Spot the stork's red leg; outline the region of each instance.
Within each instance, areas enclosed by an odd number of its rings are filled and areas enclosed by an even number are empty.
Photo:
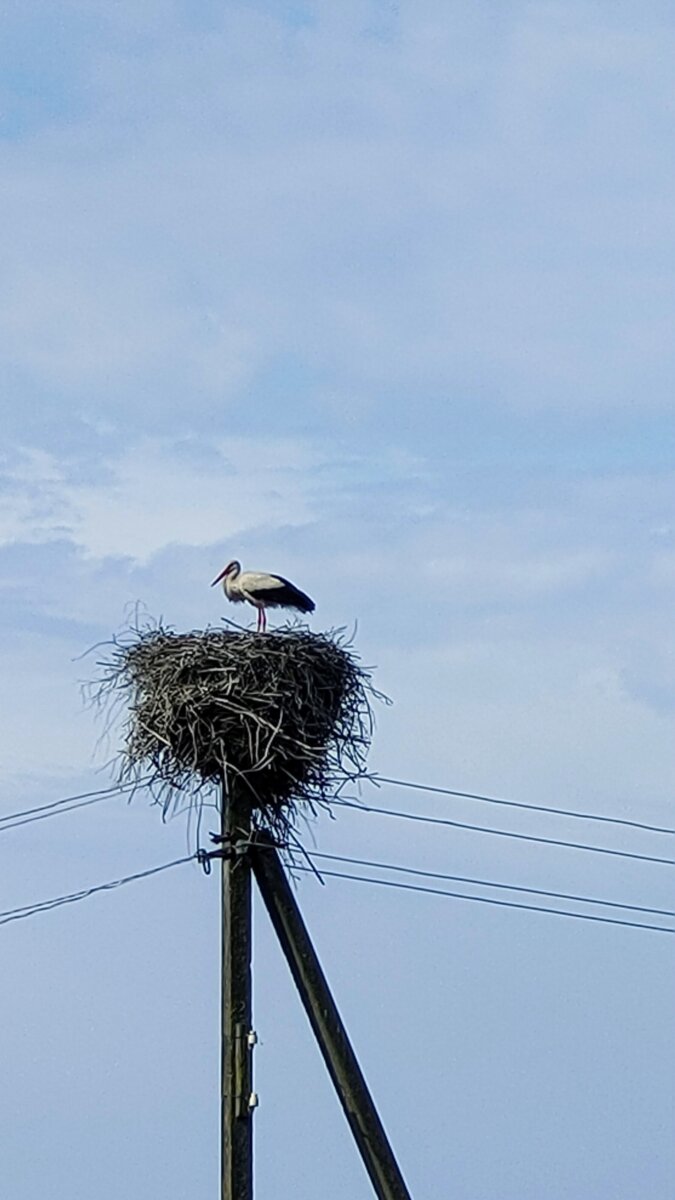
[[[266,630],[266,611],[264,607],[261,608],[262,624],[262,631],[265,632]]]

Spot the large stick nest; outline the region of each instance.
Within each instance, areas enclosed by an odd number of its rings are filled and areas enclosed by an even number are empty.
[[[160,626],[147,630],[134,630],[112,642],[97,689],[97,699],[125,698],[128,704],[121,761],[121,777],[146,781],[165,798],[179,790],[195,796],[205,787],[225,780],[226,786],[240,785],[249,799],[257,826],[288,830],[301,807],[328,803],[347,782],[363,777],[373,726],[370,698],[376,695],[368,675],[340,633],[316,634],[295,625],[265,635],[216,629],[179,633]]]

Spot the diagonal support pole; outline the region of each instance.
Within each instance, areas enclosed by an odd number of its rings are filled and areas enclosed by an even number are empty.
[[[325,977],[272,838],[268,834],[260,832],[254,835],[251,862],[259,889],[286,958],[326,1064],[378,1200],[411,1200],[410,1196]]]
[[[222,957],[221,992],[222,1046],[221,1069],[221,1200],[253,1200],[253,1144],[252,1121],[254,1099],[251,1086],[252,1014],[252,995],[251,972],[252,938],[251,875],[248,850],[251,828],[251,811],[236,780],[225,779],[223,783],[221,810],[222,876]]]

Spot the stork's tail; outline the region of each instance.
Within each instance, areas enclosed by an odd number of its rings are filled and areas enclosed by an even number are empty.
[[[313,613],[316,607],[314,601],[306,594],[289,581],[279,576],[284,587],[277,592],[275,591],[267,602],[272,606],[280,606],[294,608],[302,613]]]

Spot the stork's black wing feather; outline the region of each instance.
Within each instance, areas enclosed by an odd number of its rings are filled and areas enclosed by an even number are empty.
[[[249,593],[253,599],[258,601],[266,607],[286,607],[293,608],[303,613],[312,613],[315,609],[315,604],[313,600],[284,577],[275,576],[281,586],[272,588],[253,590]]]

